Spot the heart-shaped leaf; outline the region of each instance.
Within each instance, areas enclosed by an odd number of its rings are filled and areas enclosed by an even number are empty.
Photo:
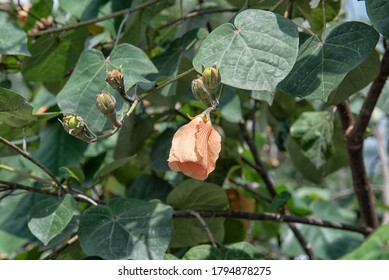
[[[0,27],[0,54],[9,55],[19,55],[17,54],[26,55],[30,55],[27,46],[27,36],[25,32],[15,23],[11,23],[2,24]]]
[[[332,147],[333,127],[332,117],[330,113],[325,111],[320,112],[303,112],[290,129],[290,135],[299,145],[304,154],[314,165],[318,169],[324,165],[331,154]]]
[[[373,25],[376,29],[379,32],[387,39],[389,39],[389,16],[388,18],[389,10],[389,1],[385,0],[365,0],[366,10],[369,17]]]
[[[26,99],[14,91],[3,88],[0,88],[0,122],[3,122],[9,126],[16,127],[20,128],[25,126],[36,119],[32,112],[33,108],[26,100]]]
[[[283,91],[292,95],[302,97],[309,99],[319,99],[326,101],[328,97],[340,84],[346,75],[366,59],[374,49],[379,38],[378,33],[370,26],[361,22],[346,22],[327,29],[323,34],[321,39],[315,36],[309,37],[300,47],[299,53],[297,61],[289,75],[280,83],[279,88]]]
[[[114,48],[108,58],[105,58],[100,51],[93,49],[87,50],[82,53],[79,59],[75,69],[64,87],[57,96],[58,104],[62,111],[68,113],[75,113],[82,117],[92,131],[103,131],[108,123],[106,119],[97,109],[95,105],[95,99],[97,94],[104,90],[112,92],[118,102],[116,106],[119,113],[123,103],[121,97],[105,83],[106,72],[121,67],[125,83],[126,91],[138,82],[149,82],[142,75],[158,72],[157,70],[145,53],[140,49],[134,46],[127,44],[121,44]]]
[[[60,234],[66,227],[72,219],[76,204],[74,200],[71,195],[67,194],[63,198],[59,200],[56,198],[49,198],[41,201],[34,205],[31,209],[29,213],[29,217],[28,226],[31,232],[45,245],[46,245],[55,237]]]
[[[216,62],[221,75],[222,83],[235,87],[244,89],[274,92],[274,90],[278,83],[284,79],[292,68],[297,56],[298,42],[298,34],[296,25],[289,20],[277,14],[271,12],[260,10],[253,10],[249,9],[238,14],[234,20],[234,24],[227,23],[220,26],[210,33],[202,43],[200,48],[193,62],[195,69],[200,73],[203,65],[207,67]]]
[[[105,205],[94,206],[86,210],[81,216],[80,224],[78,233],[81,246],[85,253],[89,255],[101,257],[105,259],[122,259],[126,258],[135,259],[162,259],[165,253],[171,237],[172,223],[172,208],[163,204],[151,203],[133,199],[129,199],[118,198],[110,201]]]

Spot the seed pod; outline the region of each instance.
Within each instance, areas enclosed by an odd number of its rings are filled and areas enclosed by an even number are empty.
[[[111,71],[107,71],[106,80],[106,81],[110,86],[116,90],[120,91],[118,92],[124,91],[124,79],[122,74],[120,68],[119,69],[115,69]]]
[[[62,122],[60,119],[60,121],[64,128],[66,132],[82,140],[87,142],[91,142],[95,138],[88,135],[88,131],[86,125],[83,120],[82,117],[78,116],[75,114],[64,114],[63,117]]]
[[[202,102],[208,107],[216,107],[218,103],[217,98],[216,100],[216,95],[213,93],[204,85],[203,80],[201,77],[198,78],[192,81],[192,86],[191,86],[194,97],[198,100]]]
[[[101,93],[96,96],[96,106],[99,111],[108,119],[110,120],[112,124],[116,127],[121,127],[122,123],[116,119],[116,109],[115,107],[116,103],[116,99],[110,94],[108,92],[102,91]]]
[[[204,84],[210,91],[211,92],[215,93],[217,89],[221,82],[221,77],[219,72],[217,68],[216,69],[216,64],[215,64],[210,67],[205,68],[203,67],[202,75],[202,79]]]

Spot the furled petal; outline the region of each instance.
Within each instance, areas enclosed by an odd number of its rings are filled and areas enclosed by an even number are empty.
[[[180,171],[190,177],[200,180],[206,179],[211,171],[215,170],[215,165],[221,149],[221,137],[212,126],[209,120],[203,116],[199,115],[186,125],[182,126],[175,134],[173,138],[172,145],[169,155],[168,164],[171,170],[176,171]]]

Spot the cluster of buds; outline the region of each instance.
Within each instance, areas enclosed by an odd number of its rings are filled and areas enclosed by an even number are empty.
[[[101,93],[96,96],[96,106],[99,111],[116,127],[120,127],[122,126],[122,122],[117,120],[116,115],[116,109],[115,107],[116,103],[116,99],[110,94],[108,92],[102,91]]]
[[[204,103],[206,106],[211,107],[215,109],[218,105],[218,100],[216,96],[216,92],[221,82],[221,77],[219,72],[217,68],[215,63],[210,67],[202,67],[202,74],[197,76],[199,77],[192,81],[192,92],[195,98],[200,101]]]
[[[60,121],[64,128],[66,132],[84,141],[89,142],[93,142],[96,137],[91,132],[83,120],[82,117],[78,116],[75,114],[64,114],[63,117],[62,122],[60,119]]]

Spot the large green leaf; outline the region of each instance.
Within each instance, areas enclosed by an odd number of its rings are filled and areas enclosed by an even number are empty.
[[[173,128],[169,128],[165,130],[158,136],[153,144],[152,149],[150,153],[150,166],[154,171],[159,172],[164,172],[170,170],[168,166],[167,160],[169,157],[169,151],[172,144],[172,140],[176,130],[172,129]]]
[[[304,154],[314,165],[318,169],[323,166],[331,155],[332,149],[333,126],[332,115],[326,111],[320,112],[303,112],[290,129],[290,137],[297,141]]]
[[[240,242],[227,245],[220,248],[216,248],[211,245],[202,245],[196,246],[188,250],[185,254],[183,258],[185,260],[249,260],[262,259],[263,255],[251,244],[246,242]]]
[[[386,0],[365,0],[365,2],[367,13],[373,25],[379,33],[380,32],[387,39],[389,39],[389,16],[388,18],[389,10],[389,2]]]
[[[175,208],[181,209],[200,210],[221,210],[226,208],[228,204],[228,200],[226,195],[222,188],[212,183],[207,183],[192,179],[190,179],[185,181],[171,191],[166,200],[168,204]],[[173,236],[170,245],[172,247],[178,247],[193,246],[200,243],[209,242],[209,235],[200,221],[196,218],[178,218],[174,220],[174,225]],[[224,237],[224,218],[205,218],[204,220],[212,235],[215,241],[222,244]]]
[[[41,201],[36,204],[30,209],[29,213],[29,217],[28,226],[31,232],[45,245],[46,245],[55,237],[61,234],[64,229],[65,229],[72,219],[76,204],[75,201],[70,194],[66,194],[62,199],[53,198],[49,198]]]
[[[80,28],[80,29],[68,31],[62,36],[58,37],[54,37],[50,35],[43,36],[37,39],[37,41],[33,43],[30,49],[31,53],[31,57],[25,59],[22,68],[22,72],[27,79],[50,83],[61,80],[65,77],[67,73],[76,63],[84,47],[85,40],[89,34],[86,28]]]
[[[277,14],[261,10],[249,10],[242,11],[234,18],[234,24],[227,23],[220,26],[210,33],[202,43],[200,48],[193,61],[193,65],[198,72],[201,72],[202,65],[209,66],[216,62],[221,74],[222,83],[235,87],[245,89],[273,92],[278,83],[284,79],[292,68],[296,60],[298,48],[298,34],[296,25],[289,20]]]
[[[3,88],[0,88],[0,122],[3,122],[9,126],[21,128],[27,125],[32,121],[36,119],[32,114],[33,107],[28,103],[26,99],[14,91]]]
[[[171,185],[167,182],[154,175],[149,175],[143,174],[132,183],[128,190],[128,197],[135,198],[147,201],[154,199],[159,199],[157,200],[165,201],[167,196],[172,189]]]
[[[387,224],[382,226],[373,232],[364,243],[353,251],[345,255],[340,259],[347,260],[389,260],[389,250],[388,246],[389,240],[389,224]]]
[[[94,206],[86,210],[81,216],[80,224],[78,233],[81,246],[85,253],[92,256],[97,256],[107,259],[122,259],[126,258],[135,259],[162,259],[164,255],[171,237],[172,223],[172,208],[162,204],[150,203],[134,199],[126,199],[118,198],[110,201],[105,205]]]
[[[9,55],[30,55],[27,46],[27,37],[25,32],[15,23],[10,22],[0,26],[0,54]]]
[[[329,95],[327,103],[335,105],[341,103],[353,94],[366,87],[378,74],[380,66],[380,58],[378,52],[374,51],[366,60],[357,67],[347,74],[337,89]]]
[[[121,67],[125,83],[126,91],[138,82],[148,82],[142,75],[158,72],[157,70],[144,52],[138,48],[128,44],[121,44],[114,48],[108,58],[105,58],[100,51],[93,49],[87,50],[82,53],[79,59],[75,69],[64,87],[57,96],[58,104],[62,111],[68,113],[75,113],[82,117],[92,131],[102,131],[107,123],[106,119],[97,109],[95,105],[95,99],[97,94],[104,90],[114,92],[105,81],[107,71]],[[120,110],[123,103],[119,95],[114,91],[117,102],[117,109]]]
[[[299,53],[297,61],[289,75],[280,83],[279,88],[283,91],[292,95],[309,99],[319,99],[326,101],[328,97],[340,84],[346,75],[366,59],[374,49],[379,38],[378,33],[370,26],[361,22],[346,22],[329,28],[324,31],[321,39],[315,36],[309,37],[300,47]]]
[[[39,148],[31,153],[33,157],[50,170],[56,175],[64,175],[60,170],[60,167],[69,166],[80,163],[81,159],[83,158],[83,154],[86,149],[88,144],[68,134],[57,120],[51,121],[43,128],[42,128],[39,135],[41,140]]]

